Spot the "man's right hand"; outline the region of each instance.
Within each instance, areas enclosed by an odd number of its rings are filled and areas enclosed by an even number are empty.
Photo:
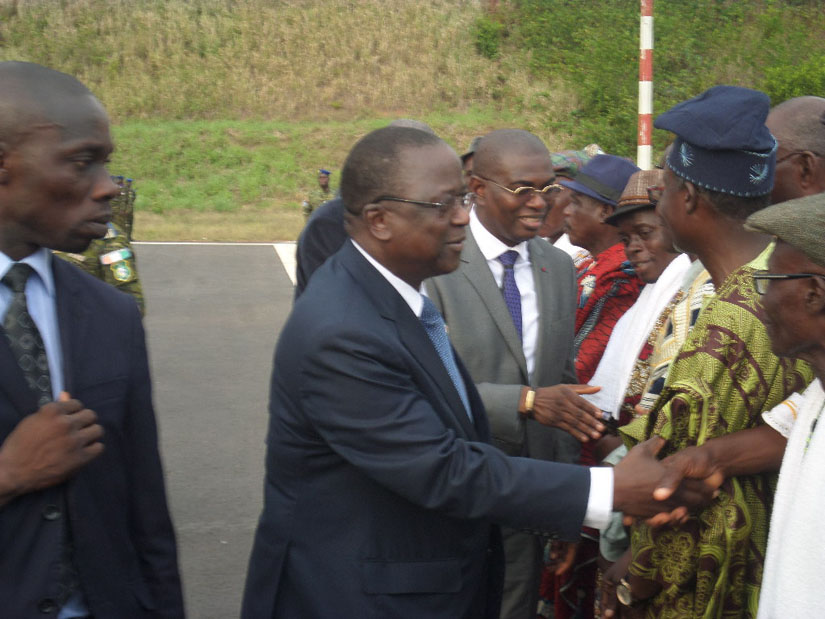
[[[677,488],[664,490],[673,480],[673,471],[655,457],[666,442],[663,438],[655,436],[642,443],[635,446],[621,462],[614,467],[614,510],[624,512],[626,516],[633,516],[647,519],[670,512],[685,517],[689,511],[707,506],[717,494],[717,490],[724,480],[724,476],[718,471],[709,474],[706,470],[697,468],[683,471],[685,478],[681,478]],[[674,520],[680,519],[674,515]]]
[[[532,413],[535,419],[544,425],[556,427],[566,431],[582,442],[599,438],[605,429],[601,421],[601,411],[594,405],[578,395],[594,393],[600,390],[599,386],[566,384],[561,384],[537,389]]]
[[[0,447],[0,505],[5,504],[17,496],[59,484],[102,453],[104,446],[100,441],[103,435],[103,429],[97,422],[97,417],[93,410],[87,409],[77,400],[71,399],[64,391],[59,401],[46,404],[34,413],[23,418]]]

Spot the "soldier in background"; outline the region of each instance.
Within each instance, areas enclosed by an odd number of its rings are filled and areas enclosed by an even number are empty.
[[[330,200],[334,195],[330,188],[329,183],[331,172],[322,168],[318,170],[318,187],[312,190],[302,204],[302,211],[307,221],[312,212],[322,204]]]
[[[145,304],[136,264],[136,259],[131,247],[131,234],[133,218],[133,210],[136,193],[132,186],[132,179],[124,179],[121,175],[112,178],[121,188],[120,193],[110,201],[112,212],[112,220],[108,225],[109,230],[103,238],[93,240],[84,253],[67,253],[55,251],[56,255],[74,264],[90,274],[133,296],[138,304],[142,315],[145,314]]]

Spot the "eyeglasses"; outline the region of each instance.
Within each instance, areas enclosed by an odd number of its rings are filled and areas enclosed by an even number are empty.
[[[809,150],[797,150],[789,153],[782,157],[777,159],[776,162],[777,166],[780,163],[785,161],[797,155],[809,153],[817,157],[823,157],[819,153]]]
[[[522,198],[536,194],[546,195],[549,193],[554,193],[559,191],[564,188],[561,184],[554,183],[546,186],[540,189],[532,186],[522,186],[515,189],[511,189],[491,179],[475,174],[473,176],[491,183],[513,195],[518,198]]]
[[[825,275],[810,273],[793,273],[789,274],[773,273],[764,270],[760,270],[753,273],[752,277],[754,282],[754,286],[758,294],[762,295],[766,294],[768,286],[768,282],[772,280],[784,280],[799,279],[815,277],[825,277]]]
[[[414,204],[422,207],[438,209],[439,215],[445,215],[453,209],[458,208],[465,210],[469,210],[473,203],[471,192],[453,196],[449,202],[431,202],[414,200],[390,196],[382,196],[375,199],[371,202],[375,203],[383,201],[390,201]]]
[[[650,201],[655,206],[661,198],[664,190],[664,186],[649,186],[647,189],[647,194]]]

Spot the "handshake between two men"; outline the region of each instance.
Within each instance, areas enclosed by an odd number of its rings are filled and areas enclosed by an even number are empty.
[[[666,443],[662,437],[654,437],[634,448],[614,469],[614,511],[624,512],[628,523],[634,517],[647,519],[650,525],[659,526],[683,522],[690,512],[707,505],[715,496],[725,477],[721,471],[707,467],[690,466],[689,461],[671,456],[661,461],[656,456]],[[534,389],[523,388],[519,411],[542,424],[564,430],[583,443],[600,439],[609,443],[609,447],[595,450],[607,453],[621,442],[618,437],[603,436],[611,420],[605,419],[600,408],[580,396],[598,392],[601,387],[590,385],[561,384]]]

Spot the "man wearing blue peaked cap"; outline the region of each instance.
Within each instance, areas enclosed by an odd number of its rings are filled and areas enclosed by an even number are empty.
[[[776,164],[776,141],[764,124],[770,107],[767,95],[747,88],[719,86],[678,105],[657,118],[653,126],[676,133],[673,149],[667,159],[664,187],[656,209],[671,230],[675,244],[683,251],[695,254],[710,275],[715,289],[698,314],[690,314],[695,323],[673,361],[663,391],[650,412],[620,429],[629,444],[657,435],[669,441],[659,455],[678,462],[701,445],[711,445],[740,430],[752,429],[753,434],[740,433],[747,442],[746,454],[760,454],[776,441],[777,432],[761,421],[761,413],[774,407],[811,381],[809,366],[777,357],[772,351],[765,324],[765,311],[752,281],[755,272],[766,269],[773,247],[767,235],[745,228],[745,219],[769,205]],[[631,560],[626,578],[616,589],[618,599],[646,617],[675,616],[690,618],[731,616],[752,617],[758,601],[772,495],[771,478],[743,467],[717,468],[731,472],[713,503],[679,527],[678,535],[668,528],[655,530],[640,522],[631,528]]]
[[[716,86],[689,100],[678,104],[657,118],[654,127],[674,132],[677,136],[667,162],[669,167],[679,176],[707,189],[739,196],[758,196],[770,193],[774,177],[777,143],[765,124],[770,107],[769,97],[760,91],[730,86]]]

